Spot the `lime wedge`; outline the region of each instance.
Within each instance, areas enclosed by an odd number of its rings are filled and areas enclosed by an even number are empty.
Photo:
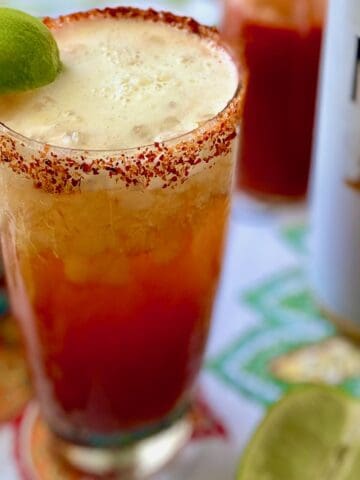
[[[8,8],[0,8],[0,94],[12,92],[23,91],[43,86],[54,81],[60,70],[61,66],[58,47],[49,29],[38,19],[20,11]]]
[[[360,480],[360,402],[353,400],[336,390],[325,387],[308,387],[289,394],[272,408],[254,435],[243,456],[237,475],[237,480]]]

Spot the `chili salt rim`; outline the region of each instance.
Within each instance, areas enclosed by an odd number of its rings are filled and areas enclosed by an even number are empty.
[[[113,150],[103,149],[79,149],[56,146],[30,139],[16,132],[0,122],[0,163],[6,164],[15,172],[33,180],[35,187],[50,193],[72,192],[80,189],[82,181],[87,175],[105,174],[128,187],[147,188],[155,179],[163,189],[185,182],[196,166],[202,164],[210,164],[213,160],[230,152],[232,142],[237,134],[237,127],[241,116],[246,79],[243,74],[235,93],[223,110],[194,130],[162,142],[131,148],[121,148]],[[95,9],[84,12],[70,14],[56,18],[45,18],[44,23],[51,29],[58,29],[69,23],[86,19],[107,18],[127,18],[166,23],[174,27],[188,31],[210,41],[233,57],[231,53],[215,28],[203,26],[190,17],[181,17],[168,12],[157,12],[152,9],[145,10],[128,7]]]

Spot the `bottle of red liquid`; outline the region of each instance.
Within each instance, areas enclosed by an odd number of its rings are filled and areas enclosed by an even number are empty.
[[[267,199],[300,199],[306,195],[311,161],[313,131],[316,102],[319,65],[325,7],[325,0],[225,0],[225,12],[222,27],[223,34],[239,55],[249,72],[249,83],[244,112],[241,147],[239,152],[238,187],[248,192]]]

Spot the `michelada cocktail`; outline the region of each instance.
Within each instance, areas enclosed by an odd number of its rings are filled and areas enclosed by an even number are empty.
[[[13,308],[22,326],[42,414],[53,432],[66,444],[106,449],[130,445],[159,432],[172,431],[186,411],[193,382],[201,365],[221,264],[236,151],[237,126],[242,105],[237,67],[213,29],[202,27],[193,20],[156,12],[124,8],[76,14],[45,22],[58,42],[64,68],[53,84],[30,92],[0,96],[0,195],[4,252]]]

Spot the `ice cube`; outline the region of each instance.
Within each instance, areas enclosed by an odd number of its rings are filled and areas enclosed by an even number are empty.
[[[64,134],[62,138],[62,142],[63,146],[68,147],[75,147],[79,145],[80,139],[83,140],[83,138],[80,133],[81,132],[75,131],[71,131],[73,132],[68,132]]]
[[[180,120],[177,117],[173,116],[168,116],[162,121],[161,125],[161,129],[168,130],[169,130],[176,127],[180,124]]]
[[[151,132],[150,128],[146,125],[142,124],[138,124],[140,125],[135,125],[132,129],[132,133],[136,135],[140,140],[145,141],[150,141],[151,139]]]
[[[161,45],[164,43],[164,39],[159,35],[152,34],[150,35],[146,35],[147,38],[145,39],[150,43],[160,45]]]
[[[185,64],[189,64],[194,63],[195,59],[194,57],[188,54],[183,56],[182,55],[180,62],[181,60],[181,63]]]

